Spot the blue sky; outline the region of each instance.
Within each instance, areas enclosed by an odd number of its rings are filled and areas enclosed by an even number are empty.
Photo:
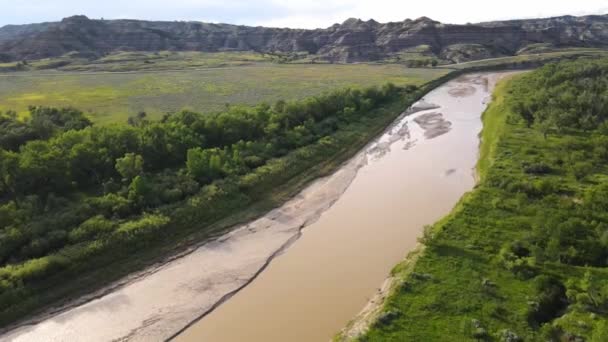
[[[351,17],[366,19],[373,18],[381,22],[394,21],[425,16],[447,23],[462,23],[504,19],[542,17],[569,14],[577,15],[590,14],[608,14],[608,0],[584,0],[572,1],[550,0],[520,0],[500,1],[478,0],[327,0],[294,0],[290,1],[268,0],[255,1],[237,0],[101,0],[90,1],[82,0],[0,0],[2,10],[0,14],[0,25],[52,21],[76,14],[83,14],[93,18],[104,18],[108,19],[127,18],[155,20],[186,20],[233,23],[238,24],[304,28],[327,27]]]

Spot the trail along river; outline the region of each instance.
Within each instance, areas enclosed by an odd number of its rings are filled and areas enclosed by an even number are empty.
[[[313,182],[296,197],[264,216],[165,264],[155,266],[106,291],[91,295],[91,300],[39,318],[1,335],[0,340],[17,341],[161,341],[171,338],[180,341],[236,342],[241,341],[327,341],[362,309],[387,276],[391,268],[415,247],[424,225],[433,223],[448,213],[462,195],[474,186],[474,167],[477,159],[482,113],[490,100],[496,81],[508,73],[469,74],[446,83],[428,94],[394,122],[385,133],[332,175]]]

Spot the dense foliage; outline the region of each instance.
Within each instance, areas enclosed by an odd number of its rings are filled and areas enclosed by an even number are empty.
[[[586,130],[593,130],[608,119],[608,59],[589,61],[580,61],[573,63],[556,63],[548,65],[532,74],[524,76],[521,82],[517,82],[513,87],[510,99],[514,111],[521,115],[522,119],[529,125],[536,124],[541,131],[546,132],[552,129],[562,130],[566,128],[574,128]]]
[[[203,230],[217,220],[246,207],[313,167],[328,161],[369,137],[370,128],[383,126],[398,114],[404,103],[413,101],[420,94],[415,87],[400,88],[388,84],[380,88],[346,89],[296,102],[280,101],[271,106],[263,104],[252,108],[229,108],[224,112],[204,115],[188,111],[167,115],[160,122],[149,122],[141,114],[126,125],[103,126],[77,125],[68,121],[50,134],[0,150],[0,322],[6,322],[42,303],[37,303],[47,290],[66,277],[126,258],[134,253],[185,235],[194,229]],[[53,113],[77,113],[73,110],[44,109]],[[9,115],[11,122],[19,122]]]
[[[18,118],[17,113],[13,111],[8,111],[5,113],[0,112],[0,148],[8,150],[16,150],[22,145],[31,140],[46,139],[59,133],[70,130],[78,130],[92,125],[91,121],[80,111],[72,108],[67,108],[59,109],[44,107],[37,107],[31,106],[29,109],[29,116],[24,119]]]
[[[459,341],[606,341],[608,337],[608,172],[608,140],[605,121],[608,117],[608,61],[582,61],[548,65],[500,86],[497,91],[494,102],[484,115],[484,132],[482,138],[482,158],[480,162],[481,182],[472,193],[468,194],[451,215],[427,231],[423,240],[426,248],[414,266],[402,265],[396,269],[405,278],[386,304],[384,318],[390,312],[390,319],[379,320],[362,340],[368,341],[405,340],[409,341],[442,340],[447,336]]]

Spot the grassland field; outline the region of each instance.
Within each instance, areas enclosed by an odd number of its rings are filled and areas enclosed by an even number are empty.
[[[438,69],[413,69],[395,64],[386,65],[352,64],[348,65],[324,64],[311,65],[301,64],[278,64],[267,63],[244,66],[166,71],[108,72],[78,72],[32,71],[0,74],[0,111],[14,110],[23,116],[28,114],[28,106],[33,105],[60,107],[72,106],[86,112],[96,124],[106,124],[126,121],[129,116],[144,110],[152,120],[160,118],[164,113],[186,109],[202,112],[219,111],[227,105],[250,105],[266,102],[271,103],[281,99],[288,100],[303,98],[341,87],[362,87],[382,84],[389,82],[399,85],[413,84],[418,85],[447,74],[450,70]]]

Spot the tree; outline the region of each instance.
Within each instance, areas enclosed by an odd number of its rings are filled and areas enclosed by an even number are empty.
[[[128,181],[139,175],[141,175],[143,171],[144,160],[141,156],[133,153],[125,153],[124,157],[116,159],[115,167],[117,172],[127,181]]]
[[[55,133],[72,130],[80,130],[93,125],[92,122],[85,116],[83,112],[73,108],[62,108],[60,109],[48,107],[34,106],[29,107],[31,119],[30,124],[37,129],[40,138],[45,139],[56,134]]]
[[[0,149],[0,194],[9,194],[13,196],[17,196],[16,181],[19,173],[18,164],[19,163],[17,154],[13,152],[7,151]]]
[[[554,125],[553,120],[549,119],[544,120],[540,121],[535,121],[533,127],[538,130],[542,133],[545,140],[547,139],[549,133],[552,129]]]
[[[130,116],[127,121],[128,124],[135,127],[140,127],[145,126],[148,122],[147,117],[147,113],[144,111],[140,111],[134,116]]]
[[[186,164],[189,175],[195,179],[204,182],[209,182],[220,177],[223,171],[223,152],[216,148],[210,149],[195,148],[188,150]]]
[[[128,199],[136,203],[140,206],[146,206],[154,201],[153,190],[152,186],[147,178],[143,176],[137,175],[131,182],[129,186]]]

